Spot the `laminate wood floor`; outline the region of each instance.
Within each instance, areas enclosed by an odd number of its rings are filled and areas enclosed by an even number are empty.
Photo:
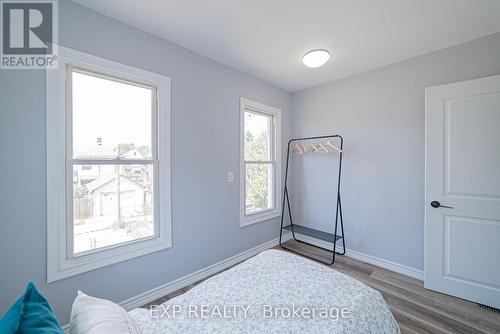
[[[434,333],[438,334],[451,333],[500,333],[500,313],[493,312],[482,308],[477,304],[447,295],[425,289],[421,281],[373,265],[345,256],[338,256],[335,263],[332,267],[336,270],[359,280],[381,292],[389,307],[398,323],[403,334],[422,333]],[[288,248],[305,252],[319,259],[327,259],[328,253],[319,249],[290,240],[285,244]],[[151,303],[143,306],[158,305],[187,291],[202,281],[178,290]],[[277,249],[281,249],[278,245]]]

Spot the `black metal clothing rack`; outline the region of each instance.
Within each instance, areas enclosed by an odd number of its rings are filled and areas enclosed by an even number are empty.
[[[344,255],[346,250],[345,245],[344,230],[343,226],[342,209],[340,193],[341,175],[343,147],[343,137],[339,135],[320,136],[299,138],[290,139],[288,143],[285,177],[285,184],[283,194],[281,221],[279,244],[282,248],[325,264],[332,265],[335,261],[335,254]],[[289,162],[292,143],[300,141],[320,140],[323,139],[338,139],[340,143],[338,174],[336,197],[336,204],[334,224],[334,234],[322,231],[295,224],[293,222],[287,186],[289,166]],[[283,245],[282,238],[284,229],[290,231],[294,240],[301,243],[328,251],[332,253],[332,257],[331,262],[326,262],[289,248]],[[332,243],[334,249],[328,249],[296,238],[295,233],[301,234]],[[285,204],[287,204],[290,221],[290,225],[283,226],[284,222]],[[342,252],[336,252],[337,241],[342,239]],[[337,235],[339,216],[340,218],[340,225],[341,235]]]

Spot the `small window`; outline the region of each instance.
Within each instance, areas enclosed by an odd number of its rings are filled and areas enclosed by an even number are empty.
[[[170,231],[169,120],[169,78],[159,75],[61,47],[58,71],[47,71],[48,131],[47,147],[48,155],[48,246],[49,250],[48,267],[48,282],[169,247],[171,243]],[[61,146],[59,138],[65,138]]]
[[[280,134],[280,110],[263,105],[246,99],[241,99],[241,148],[242,152],[241,171],[241,222],[242,226],[270,219],[280,215],[278,197],[280,181]]]

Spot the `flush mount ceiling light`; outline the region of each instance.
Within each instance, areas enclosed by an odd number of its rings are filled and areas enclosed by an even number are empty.
[[[316,68],[320,67],[326,63],[329,59],[330,58],[330,54],[327,50],[323,49],[316,49],[308,52],[303,56],[303,60],[302,60],[304,65],[311,68]]]

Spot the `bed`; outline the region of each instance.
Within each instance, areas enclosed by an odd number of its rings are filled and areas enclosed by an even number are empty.
[[[355,279],[307,259],[278,250],[268,250],[232,268],[206,280],[185,293],[151,309],[133,309],[129,314],[143,334],[174,333],[399,333],[399,327],[380,293]]]

